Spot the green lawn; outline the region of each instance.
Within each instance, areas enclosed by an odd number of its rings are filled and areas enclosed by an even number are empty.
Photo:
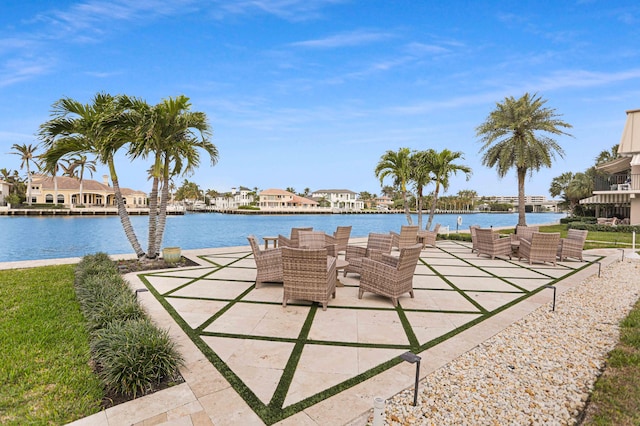
[[[89,365],[89,347],[85,323],[76,300],[73,285],[75,264],[28,269],[0,271],[0,346],[2,353],[0,360],[0,424],[7,425],[42,424],[64,424],[99,411],[103,393],[101,384]]]

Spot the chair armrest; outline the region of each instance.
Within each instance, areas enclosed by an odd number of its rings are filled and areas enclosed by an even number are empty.
[[[571,249],[580,250],[583,248],[584,244],[580,241],[575,240],[567,238],[561,238],[560,241],[560,247],[565,248]]]
[[[392,268],[396,269],[399,261],[399,258],[386,253],[381,253],[379,257],[379,259],[373,259],[380,262],[392,267]]]
[[[525,247],[530,249],[531,247],[531,240],[528,240],[523,238],[521,239],[520,240],[520,248],[521,248]]]
[[[337,274],[336,269],[337,258],[333,256],[327,256],[327,270],[328,274],[333,274],[334,276]]]
[[[494,241],[494,245],[498,248],[500,249],[504,249],[511,248],[511,242],[512,244],[511,238],[498,238],[498,239]]]
[[[328,244],[324,247],[327,249],[327,255],[330,257],[337,257],[337,244]]]
[[[281,246],[289,247],[293,247],[293,245],[292,241],[288,238],[282,235],[278,235],[278,245]]]

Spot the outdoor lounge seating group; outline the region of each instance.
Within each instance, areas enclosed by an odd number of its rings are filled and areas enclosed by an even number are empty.
[[[570,257],[583,261],[582,254],[588,231],[584,230],[570,229],[565,238],[561,238],[559,233],[547,233],[539,232],[539,226],[517,226],[514,234],[504,236],[492,229],[483,229],[476,225],[471,225],[470,230],[472,241],[472,252],[476,252],[478,256],[487,255],[492,259],[499,256],[517,257],[519,261],[525,258],[530,265],[535,262],[540,263],[548,262],[556,266],[557,260],[563,261]]]
[[[370,233],[364,246],[349,244],[351,226],[340,226],[331,235],[311,228],[292,228],[289,236],[278,235],[276,248],[261,249],[256,237],[252,235],[248,237],[257,269],[256,288],[260,288],[266,282],[283,283],[283,308],[291,300],[304,300],[319,303],[325,311],[330,301],[336,294],[336,287],[342,286],[337,276],[340,269],[345,277],[350,274],[359,276],[359,300],[368,292],[389,298],[394,306],[398,306],[398,298],[407,293],[413,298],[413,277],[422,250],[428,246],[435,247],[439,225],[432,231],[420,230],[418,226],[408,225],[401,227],[400,232]],[[561,261],[572,258],[582,261],[582,252],[588,232],[571,229],[565,238],[560,238],[560,233],[540,233],[538,227],[517,226],[515,234],[503,235],[492,229],[471,225],[472,252],[494,259],[499,256],[534,262],[546,262],[556,265],[557,259]]]

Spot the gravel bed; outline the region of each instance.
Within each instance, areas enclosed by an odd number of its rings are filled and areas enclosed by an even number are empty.
[[[607,355],[617,344],[619,336],[619,321],[626,316],[640,295],[640,262],[628,259],[602,268],[601,277],[592,276],[557,297],[555,313],[551,311],[550,306],[543,306],[480,345],[429,375],[419,383],[418,407],[413,406],[414,388],[403,391],[386,401],[385,416],[387,425],[575,425],[595,382],[604,367]]]

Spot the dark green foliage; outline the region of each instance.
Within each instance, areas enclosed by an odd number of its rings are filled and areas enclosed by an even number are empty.
[[[155,327],[149,320],[137,301],[135,294],[119,273],[113,261],[104,253],[97,253],[83,258],[77,266],[75,274],[76,295],[91,335],[91,347],[94,359],[105,387],[110,391],[134,397],[144,394],[155,389],[160,382],[176,375],[178,366],[182,363],[182,359],[166,332]]]
[[[96,360],[100,368],[100,376],[108,389],[118,393],[134,397],[144,394],[150,391],[164,379],[173,376],[182,362],[181,357],[166,331],[157,329],[147,318],[123,321],[113,321],[104,328],[96,332],[91,345]]]
[[[601,224],[596,224],[580,222],[572,222],[568,224],[568,229],[573,229],[593,231],[604,232],[609,232],[628,233],[630,234],[635,231],[636,233],[640,232],[640,226],[634,225],[614,225],[616,226]]]

